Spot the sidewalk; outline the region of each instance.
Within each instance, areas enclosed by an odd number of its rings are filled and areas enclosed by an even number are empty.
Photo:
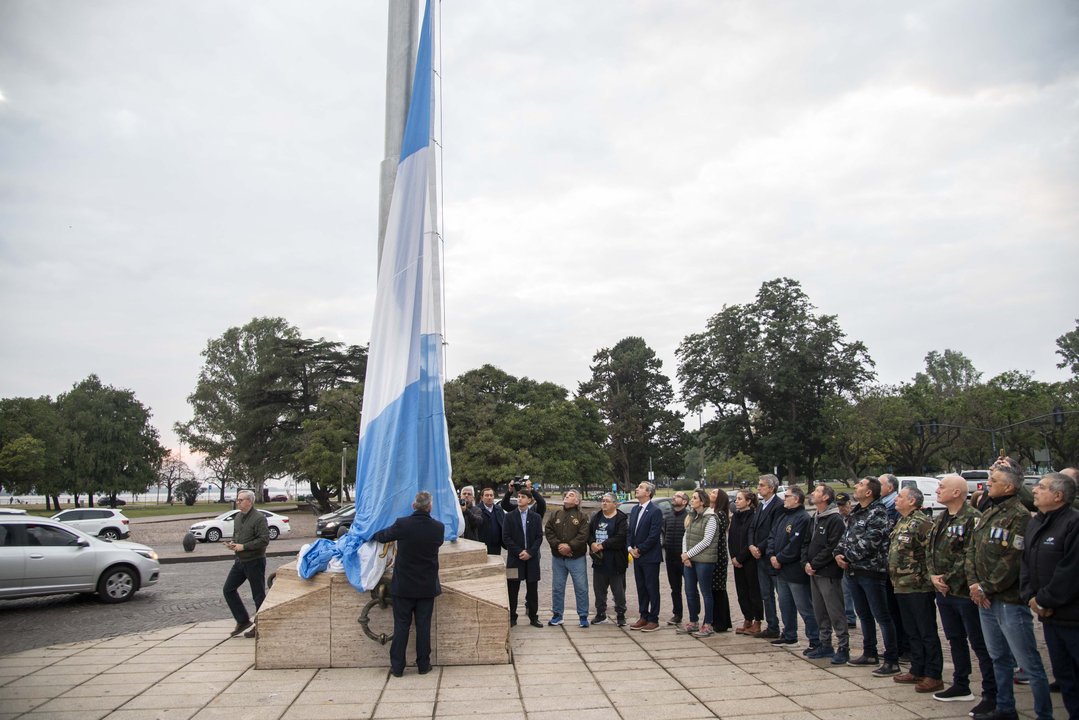
[[[582,629],[572,626],[511,629],[513,665],[439,667],[422,677],[410,666],[402,679],[391,678],[387,669],[253,670],[254,640],[227,638],[232,621],[215,621],[96,641],[48,647],[0,657],[0,720],[149,720],[306,720],[479,717],[483,720],[652,720],[735,717],[745,720],[809,720],[939,718],[966,718],[972,703],[942,703],[884,678],[874,678],[867,669],[804,660],[800,647],[774,647],[764,641],[725,633],[703,640],[675,634],[669,627],[653,633],[632,632],[608,624]],[[1033,717],[1030,692],[1016,687],[1021,717]],[[372,643],[373,653],[389,651]],[[1053,700],[1060,711],[1059,694]]]

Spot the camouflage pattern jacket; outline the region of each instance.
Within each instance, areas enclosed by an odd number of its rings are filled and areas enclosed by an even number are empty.
[[[849,516],[849,522],[843,537],[834,551],[835,556],[843,555],[850,564],[848,571],[851,575],[860,575],[886,579],[888,575],[888,553],[890,525],[885,507],[879,500],[875,500],[867,506],[856,505]]]
[[[933,523],[922,511],[916,509],[906,517],[900,517],[890,535],[888,562],[890,578],[896,594],[920,592],[933,592],[933,587],[927,570],[926,559],[929,534]]]
[[[954,515],[942,511],[935,519],[928,539],[927,564],[929,575],[941,575],[948,588],[948,595],[969,599],[969,587],[965,567],[965,555],[968,544],[973,535],[975,525],[982,514],[965,502]]]
[[[1000,501],[994,501],[978,520],[972,537],[966,549],[965,564],[968,586],[978,583],[990,600],[1019,604],[1019,578],[1021,557],[1027,528],[1032,515],[1014,494]]]

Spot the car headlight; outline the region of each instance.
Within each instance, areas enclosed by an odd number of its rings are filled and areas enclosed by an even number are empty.
[[[150,550],[136,550],[135,552],[140,555],[146,558],[156,561],[158,560],[158,555],[156,551]]]
[[[198,523],[200,524],[195,524],[190,527],[191,530],[195,530],[204,529],[207,525],[203,523]]]
[[[339,523],[335,521],[331,521],[333,522],[327,522],[324,527],[327,528],[337,527]]]

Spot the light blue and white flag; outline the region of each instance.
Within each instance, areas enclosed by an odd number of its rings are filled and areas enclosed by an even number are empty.
[[[427,0],[420,38],[412,92],[382,251],[361,416],[355,492],[357,510],[349,533],[336,543],[349,582],[360,591],[373,588],[385,571],[386,559],[380,544],[370,540],[373,534],[410,512],[417,491],[429,491],[433,499],[432,516],[446,524],[446,540],[456,540],[463,520],[451,478],[448,438],[443,399],[442,276],[440,258],[437,200],[436,148],[432,144],[435,97],[433,90],[431,1]]]

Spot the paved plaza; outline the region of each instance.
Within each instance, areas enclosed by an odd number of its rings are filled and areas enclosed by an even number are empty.
[[[631,632],[608,624],[582,629],[575,626],[535,628],[520,626],[512,629],[513,665],[441,667],[422,677],[410,666],[402,679],[391,678],[386,669],[254,670],[254,640],[227,638],[232,621],[214,621],[94,641],[50,646],[0,657],[0,720],[156,720],[306,720],[481,717],[485,720],[651,720],[730,717],[778,720],[811,720],[929,718],[964,718],[972,703],[942,703],[886,678],[874,678],[867,669],[804,660],[800,645],[778,648],[760,640],[723,633],[703,640],[675,634],[671,627],[652,633]],[[1016,687],[1018,705],[1023,717],[1033,717],[1030,690]],[[1061,696],[1053,695],[1059,712]]]

